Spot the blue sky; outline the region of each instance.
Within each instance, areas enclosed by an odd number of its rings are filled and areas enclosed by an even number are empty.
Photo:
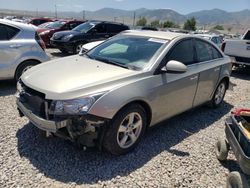
[[[0,0],[0,8],[16,9],[23,10],[34,10],[38,9],[40,11],[54,11],[55,4],[57,4],[58,11],[72,11],[91,10],[95,10],[100,9],[106,7],[123,9],[128,10],[132,10],[140,8],[156,9],[161,8],[172,9],[182,14],[190,13],[194,11],[205,10],[216,8],[222,9],[228,11],[236,11],[246,9],[250,9],[250,0],[8,0]]]

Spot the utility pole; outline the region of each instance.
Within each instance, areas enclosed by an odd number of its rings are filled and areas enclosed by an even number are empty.
[[[118,17],[114,17],[114,22],[116,22],[117,18]]]
[[[82,11],[83,15],[83,20],[87,19],[85,17],[85,10]]]
[[[57,5],[55,3],[55,16],[57,20]]]
[[[135,24],[136,12],[134,10],[133,21],[133,26],[135,26]]]

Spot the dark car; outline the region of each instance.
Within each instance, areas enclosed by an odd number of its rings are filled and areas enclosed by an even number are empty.
[[[78,26],[70,31],[66,31],[60,32],[55,33],[51,39],[51,44],[56,47],[60,50],[65,53],[73,53],[75,54],[80,52],[81,48],[82,45],[91,42],[95,41],[104,40],[117,34],[121,32],[122,31],[127,30],[130,28],[129,27],[123,24],[111,22],[101,21],[89,21],[85,23]]]
[[[27,23],[37,26],[47,22],[52,22],[53,20],[49,18],[34,18],[32,19]]]
[[[46,46],[50,46],[50,39],[53,35],[55,33],[61,31],[70,30],[83,23],[84,23],[84,21],[78,20],[62,20],[60,21],[56,21],[50,24],[49,24],[43,28],[38,28],[38,30],[37,31],[40,36],[44,42]]]

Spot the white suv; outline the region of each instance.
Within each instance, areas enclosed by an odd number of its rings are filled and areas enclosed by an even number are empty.
[[[36,65],[42,62],[50,60],[49,59],[44,50],[44,43],[37,34],[35,28],[31,25],[4,20],[0,19],[0,80],[13,79],[18,80],[22,73],[32,66]]]

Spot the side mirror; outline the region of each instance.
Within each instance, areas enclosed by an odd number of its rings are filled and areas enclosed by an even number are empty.
[[[172,60],[171,60],[160,70],[163,72],[178,73],[185,73],[187,70],[187,66],[182,63],[178,61]]]

